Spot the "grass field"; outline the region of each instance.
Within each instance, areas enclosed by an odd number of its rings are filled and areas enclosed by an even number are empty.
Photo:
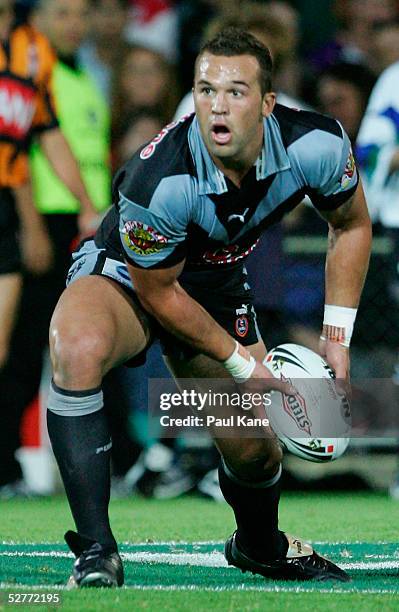
[[[234,529],[231,511],[227,506],[194,497],[162,502],[135,498],[115,501],[111,503],[111,519],[125,561],[126,585],[123,589],[107,590],[65,591],[64,586],[73,560],[62,540],[63,531],[73,527],[65,499],[61,497],[51,499],[1,502],[0,507],[0,609],[11,609],[5,603],[9,592],[61,593],[61,610],[136,610],[210,610],[214,611],[269,610],[355,610],[399,610],[399,504],[379,494],[285,494],[281,507],[281,525],[283,529],[311,540],[319,551],[338,563],[350,573],[353,582],[346,584],[290,583],[270,581],[227,567],[222,554],[224,538]],[[18,609],[57,609],[39,604],[29,606],[18,604]]]

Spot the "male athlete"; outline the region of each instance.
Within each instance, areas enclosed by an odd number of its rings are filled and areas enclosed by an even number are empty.
[[[49,395],[48,428],[78,532],[67,531],[66,540],[76,557],[70,585],[114,586],[123,584],[123,569],[108,519],[110,437],[103,409],[101,382],[106,372],[117,364],[140,358],[156,332],[161,335],[168,365],[176,377],[258,379],[256,383],[292,394],[291,387],[274,378],[262,363],[266,350],[257,330],[243,264],[245,258],[254,248],[261,231],[308,196],[330,227],[326,274],[326,308],[321,349],[339,378],[346,379],[349,373],[348,345],[367,266],[371,239],[370,222],[347,137],[338,122],[317,114],[295,111],[275,104],[271,86],[272,65],[268,50],[247,32],[228,28],[203,47],[196,62],[194,88],[196,114],[169,126],[125,164],[114,179],[114,205],[93,240],[86,241],[75,254],[66,289],[54,313],[50,333],[54,378]],[[277,529],[282,452],[276,438],[271,435],[256,439],[219,438],[215,441],[223,458],[219,473],[221,490],[234,511],[238,529],[226,542],[225,555],[229,564],[267,577],[302,580],[350,580],[343,570],[317,555],[310,545]],[[235,328],[236,312],[244,304],[249,316],[247,333]]]

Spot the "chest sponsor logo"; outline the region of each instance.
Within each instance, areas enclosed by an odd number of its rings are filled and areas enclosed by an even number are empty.
[[[219,248],[212,251],[210,250],[205,252],[202,256],[202,258],[205,262],[215,264],[228,264],[233,263],[240,260],[244,258],[252,252],[255,248],[259,240],[255,240],[257,241],[249,247],[244,250],[243,251],[241,246],[236,244],[224,246]]]
[[[298,393],[293,396],[282,395],[283,401],[283,407],[285,411],[295,422],[298,428],[310,435],[311,435],[310,429],[312,424],[307,414],[306,403],[303,397]],[[292,384],[291,380],[281,375],[281,381]]]
[[[4,135],[17,140],[21,140],[25,138],[31,126],[35,110],[35,90],[30,86],[8,77],[0,77],[0,132]]]
[[[129,249],[140,255],[150,255],[160,251],[168,244],[168,239],[150,226],[137,221],[127,221],[124,225],[122,232],[124,242],[128,249]]]

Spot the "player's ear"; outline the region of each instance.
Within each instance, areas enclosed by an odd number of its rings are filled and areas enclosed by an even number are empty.
[[[262,116],[264,117],[268,117],[273,111],[276,101],[276,94],[273,92],[268,92],[264,94],[262,102]]]

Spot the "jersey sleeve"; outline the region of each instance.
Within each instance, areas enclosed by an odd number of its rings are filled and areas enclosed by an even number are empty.
[[[321,211],[335,210],[349,199],[354,193],[357,187],[359,178],[354,157],[349,139],[342,127],[342,138],[336,135],[325,133],[320,133],[320,137],[315,141],[315,146],[308,156],[305,170],[306,180],[309,187],[307,192],[315,208]]]
[[[183,190],[179,189],[176,185],[175,177],[170,177],[162,181],[152,197],[150,205],[146,207],[131,200],[120,191],[118,205],[120,216],[119,230],[121,242],[126,260],[135,267],[150,269],[155,269],[172,267],[185,259],[186,255],[186,244],[188,217],[187,212],[187,199]]]

